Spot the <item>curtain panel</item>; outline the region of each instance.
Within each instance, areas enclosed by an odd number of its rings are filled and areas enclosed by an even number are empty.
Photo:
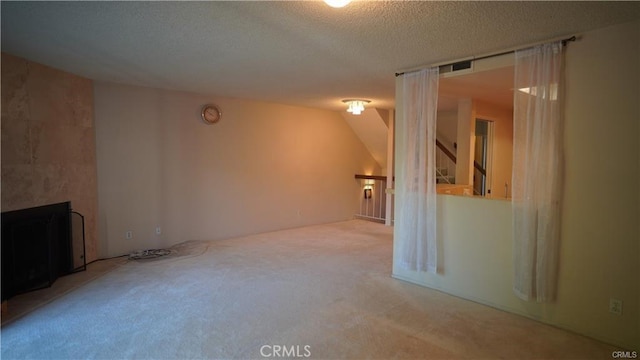
[[[558,259],[560,235],[560,205],[562,193],[563,153],[563,125],[561,116],[562,76],[562,44],[558,42],[538,46],[515,52],[514,118],[512,198],[514,256],[514,290],[517,296],[524,300],[534,300],[538,302],[548,302],[555,300],[558,271]]]
[[[436,210],[435,145],[439,71],[438,67],[411,73],[404,74],[402,82],[403,94],[403,115],[396,125],[398,159],[402,159],[396,166],[396,193],[398,208],[396,212],[396,240],[400,245],[400,266],[406,270],[423,271],[435,273],[437,269],[436,226]]]

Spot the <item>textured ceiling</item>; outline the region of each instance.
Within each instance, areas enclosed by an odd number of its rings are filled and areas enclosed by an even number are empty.
[[[97,80],[189,91],[217,96],[235,97],[322,108],[343,109],[342,98],[360,97],[371,99],[373,107],[392,108],[394,99],[394,72],[418,66],[482,54],[580,32],[640,18],[640,2],[355,2],[342,9],[334,9],[319,1],[241,2],[1,2],[1,27],[2,51]]]

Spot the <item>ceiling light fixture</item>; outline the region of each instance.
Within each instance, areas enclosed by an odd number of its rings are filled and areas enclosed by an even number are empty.
[[[344,99],[346,100],[342,100],[342,102],[348,105],[347,112],[351,113],[354,115],[360,115],[365,108],[364,105],[370,103],[370,100],[354,99]]]
[[[330,6],[336,8],[341,8],[345,6],[351,2],[351,0],[324,0],[325,3]]]

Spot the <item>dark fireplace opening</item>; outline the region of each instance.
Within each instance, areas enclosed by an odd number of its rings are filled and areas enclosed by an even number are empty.
[[[51,286],[58,277],[86,269],[84,238],[84,223],[82,215],[76,212],[72,211],[70,202],[59,203],[2,213],[1,224],[2,292],[1,297],[3,302],[18,294]]]

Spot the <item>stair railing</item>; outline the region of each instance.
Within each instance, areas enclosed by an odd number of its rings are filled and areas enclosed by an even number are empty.
[[[444,154],[454,164],[456,164],[457,160],[456,156],[444,145],[440,141],[436,139],[436,146],[440,151],[437,152],[436,161],[436,172],[438,173],[438,168],[440,167],[438,162],[440,157]],[[486,169],[476,161],[474,161],[474,168],[483,175],[486,176]],[[452,182],[447,182],[450,184]]]
[[[387,177],[385,176],[356,174],[355,178],[359,183],[359,190],[358,191],[360,200],[359,213],[355,214],[355,217],[372,221],[384,223],[386,219],[386,185]]]
[[[436,155],[436,183],[455,184],[455,172],[456,156],[445,146],[438,140],[436,138],[436,144],[437,148]]]

